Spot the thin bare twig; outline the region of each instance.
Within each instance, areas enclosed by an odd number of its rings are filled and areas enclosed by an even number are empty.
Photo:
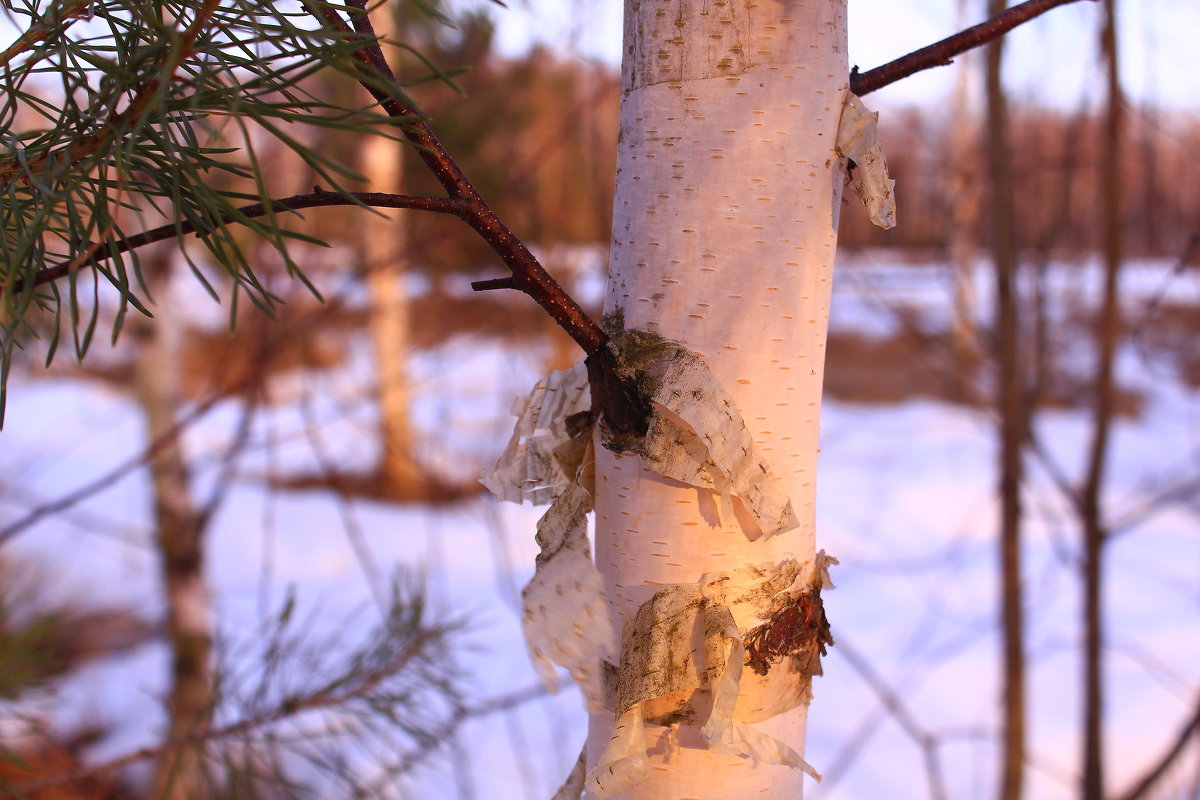
[[[877,695],[881,704],[901,728],[921,750],[925,764],[931,800],[947,800],[949,796],[945,787],[938,748],[939,744],[937,737],[921,726],[896,693],[874,669],[863,655],[845,642],[843,634],[839,634],[838,644],[834,652],[846,658],[851,666]]]
[[[1056,7],[1079,1],[1077,0],[1028,0],[981,23],[940,41],[864,73],[859,74],[856,67],[850,78],[850,91],[860,97],[924,70],[950,64],[955,56],[994,40],[1016,27]]]
[[[1185,245],[1183,251],[1162,281],[1159,287],[1144,305],[1141,316],[1137,322],[1131,325],[1131,336],[1135,339],[1140,339],[1158,309],[1166,297],[1171,284],[1175,280],[1181,275],[1200,253],[1200,230],[1193,233]]]
[[[243,396],[239,418],[232,439],[221,455],[219,471],[209,496],[201,506],[198,525],[202,530],[206,527],[232,488],[237,469],[239,456],[243,453],[250,439],[251,430],[262,400],[262,384],[256,382],[246,387]],[[264,342],[259,348],[263,356],[261,363],[265,363],[269,358],[263,348]],[[256,370],[255,374],[262,376],[267,374],[266,370]]]
[[[359,522],[355,509],[353,498],[342,481],[337,479],[337,471],[334,458],[330,455],[321,432],[323,427],[313,407],[311,394],[306,391],[302,396],[299,407],[308,443],[317,461],[319,470],[335,495],[343,530],[377,604],[382,612],[386,611],[388,601],[387,596],[386,578],[371,550],[362,526]]]
[[[1171,505],[1189,500],[1200,494],[1200,476],[1193,476],[1162,491],[1137,508],[1127,512],[1119,518],[1114,518],[1109,524],[1108,535],[1110,539],[1118,535],[1130,532],[1153,516]]]
[[[52,501],[40,504],[10,524],[0,529],[0,547],[48,517],[59,514],[115,484],[136,470],[148,464],[175,441],[188,427],[196,423],[228,396],[226,392],[214,391],[161,435],[152,441],[139,453],[124,461],[105,474]],[[298,322],[298,326],[314,328],[320,321],[341,311],[343,303],[332,301],[319,307]],[[268,361],[278,357],[286,350],[282,345],[295,334],[295,328],[289,326],[272,337],[264,348]],[[251,371],[232,391],[245,391],[262,379],[263,371]]]
[[[1188,743],[1200,730],[1200,697],[1198,699],[1191,717],[1186,721],[1171,744],[1163,755],[1130,790],[1120,796],[1119,800],[1141,800],[1150,792],[1185,750]]]

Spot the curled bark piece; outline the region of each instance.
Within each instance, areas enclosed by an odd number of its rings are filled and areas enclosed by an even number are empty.
[[[515,401],[512,412],[518,419],[507,447],[494,466],[485,472],[481,482],[500,499],[517,503],[527,500],[536,505],[551,502],[574,477],[579,463],[570,459],[582,456],[581,442],[590,439],[590,397],[586,366],[581,362],[566,370],[556,371],[538,382],[528,397]]]
[[[833,644],[820,596],[820,589],[818,587],[799,595],[789,604],[777,612],[766,622],[748,632],[744,638],[748,664],[758,675],[766,675],[772,666],[790,655],[801,659],[803,672],[810,675],[821,673],[820,656],[826,654],[826,644]]]
[[[834,588],[829,575],[829,566],[839,562],[821,550],[815,556],[812,576],[797,576],[793,584],[773,597],[765,621],[745,634],[746,663],[759,675],[766,675],[773,666],[788,657],[794,657],[802,673],[808,675],[822,675],[821,656],[826,655],[826,647],[834,643],[820,593],[823,588]]]
[[[738,497],[759,530],[746,532],[749,538],[768,537],[796,528],[799,524],[789,500],[767,462],[755,444],[732,397],[723,388],[703,360],[682,345],[641,331],[626,331],[617,340],[621,366],[651,402],[652,411],[647,432],[640,441],[617,441],[617,445],[640,455],[648,466],[668,478],[719,493],[724,516],[730,517],[732,498]]]
[[[872,223],[885,229],[893,228],[896,223],[894,188],[895,181],[889,178],[877,129],[878,113],[869,111],[857,96],[848,92],[839,127],[836,148],[840,155],[854,162],[851,186],[865,204]]]
[[[635,617],[624,631],[616,689],[616,714],[622,715],[635,705],[641,702],[696,688],[704,684],[709,672],[705,657],[706,641],[696,642],[697,619],[704,605],[700,585],[692,584],[665,587],[657,592],[639,608]],[[661,724],[682,721],[677,715],[688,710],[686,703],[682,703],[655,716],[654,721]]]
[[[798,754],[793,748],[745,723],[734,722],[730,727],[726,736],[709,748],[715,752],[729,753],[763,763],[776,764],[803,771],[819,783],[822,779],[821,774]]]

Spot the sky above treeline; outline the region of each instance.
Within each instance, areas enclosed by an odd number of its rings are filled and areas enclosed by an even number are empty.
[[[1102,13],[1101,3],[1082,1],[1056,9],[1010,34],[1005,75],[1014,100],[1065,108],[1078,108],[1083,101],[1096,106],[1100,93],[1098,32]],[[1200,29],[1200,3],[1195,0],[1118,0],[1123,86],[1131,100],[1191,111],[1200,111],[1200,89],[1193,78],[1200,69],[1200,50],[1194,42]],[[983,0],[849,0],[849,61],[865,71],[985,19]],[[508,10],[496,9],[500,47],[507,55],[522,52],[534,40],[616,64],[620,61],[622,0],[508,0]],[[945,101],[952,93],[955,69],[934,69],[880,91],[873,102],[880,105],[917,105]]]

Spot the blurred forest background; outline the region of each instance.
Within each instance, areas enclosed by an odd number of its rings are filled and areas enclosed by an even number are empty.
[[[470,291],[470,281],[501,274],[493,255],[454,218],[328,207],[308,210],[291,224],[331,246],[291,249],[324,301],[291,277],[273,248],[239,232],[281,303],[273,315],[210,300],[194,272],[220,283],[171,242],[142,251],[155,320],[131,317],[115,345],[97,340],[82,363],[31,347],[13,365],[0,454],[0,797],[54,798],[548,797],[568,771],[584,735],[578,698],[544,693],[528,665],[518,627],[519,588],[532,571],[534,509],[498,507],[477,482],[510,433],[509,403],[546,371],[570,365],[576,346],[521,294]],[[1121,75],[1089,52],[1095,87],[1077,107],[1026,102],[999,82],[999,53],[958,59],[953,96],[884,111],[879,124],[898,199],[900,227],[884,233],[846,204],[827,364],[819,544],[841,559],[827,603],[836,641],[815,689],[807,758],[827,776],[812,798],[992,797],[1003,758],[1006,713],[1023,717],[1027,797],[1074,797],[1100,751],[1104,798],[1200,798],[1200,120],[1200,106],[1157,105],[1112,93]],[[428,79],[424,60],[392,50],[431,124],[484,196],[574,296],[595,312],[602,294],[611,209],[619,78],[614,64],[536,41],[515,57],[496,49],[496,14],[538,14],[461,4],[448,27],[408,9],[389,32],[450,73],[460,92]],[[437,187],[412,152],[387,139],[321,134],[311,145],[370,178],[361,188],[431,195]],[[321,176],[265,137],[257,154],[276,197],[310,191]],[[999,654],[1011,637],[1022,643],[1023,713],[1004,703],[1014,674]],[[350,79],[330,73],[311,77],[314,94],[361,93]],[[1085,3],[1083,36],[1102,42],[1102,13]],[[1002,571],[1003,541],[1018,552],[1023,573]],[[94,310],[109,323],[117,305],[99,290]],[[974,20],[983,4],[944,2]],[[1089,673],[1101,696],[1084,698]]]

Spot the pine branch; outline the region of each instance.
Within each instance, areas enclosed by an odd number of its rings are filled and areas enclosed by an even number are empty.
[[[288,251],[289,241],[321,242],[301,231],[284,228],[276,218],[279,209],[254,146],[263,133],[302,160],[335,195],[349,196],[351,182],[362,178],[294,133],[294,123],[349,134],[401,137],[394,119],[369,108],[315,95],[301,83],[320,69],[354,72],[350,55],[361,43],[327,27],[313,28],[303,8],[274,9],[249,0],[184,0],[166,21],[151,6],[131,0],[65,0],[41,17],[29,9],[30,28],[4,51],[5,98],[0,108],[0,266],[0,414],[2,418],[5,380],[15,349],[42,333],[42,316],[50,316],[48,360],[56,353],[65,322],[79,358],[85,355],[100,317],[94,296],[86,306],[73,282],[60,292],[53,282],[88,267],[117,290],[119,300],[112,331],[117,337],[129,306],[141,311],[137,246],[195,231],[212,262],[227,272],[236,291],[267,311],[275,303],[236,236],[224,228],[234,221],[259,235],[280,254],[290,274],[308,282]],[[124,229],[134,214],[159,212],[175,225],[129,238]],[[97,19],[86,35],[75,35],[69,23],[80,18]],[[62,83],[51,99],[44,97],[46,76]],[[239,149],[248,163],[239,164],[226,156]],[[249,199],[257,199],[259,208],[238,208]],[[240,187],[252,180],[252,194]],[[242,139],[225,148],[231,135]],[[29,126],[39,117],[45,127]]]
[[[365,639],[365,647],[350,658],[335,676],[313,689],[287,694],[265,709],[231,722],[186,736],[173,738],[157,745],[144,747],[102,762],[20,783],[0,785],[0,798],[22,798],[58,787],[109,775],[164,754],[215,743],[228,743],[260,733],[269,744],[279,740],[268,732],[270,728],[314,712],[344,710],[363,703],[374,712],[382,705],[414,704],[414,723],[395,722],[412,738],[425,742],[445,729],[446,724],[428,717],[429,709],[421,700],[445,695],[451,709],[451,720],[463,713],[460,699],[445,675],[440,652],[449,627],[423,623],[424,605],[420,594],[402,598],[400,584],[393,584],[391,606],[381,627]],[[271,660],[296,651],[276,637],[269,644],[265,656]],[[291,622],[295,605],[289,600],[281,610],[275,635],[280,635]],[[389,682],[403,676],[409,679],[409,688],[393,689]],[[345,726],[334,726],[332,736],[346,736]]]
[[[89,8],[93,0],[72,0],[62,10],[58,17],[51,22],[36,22],[12,44],[0,54],[0,70],[7,69],[13,60],[56,33],[56,25],[64,25],[87,16]]]
[[[144,117],[154,98],[165,84],[173,83],[183,61],[192,54],[196,40],[218,7],[220,0],[205,0],[204,4],[191,24],[181,34],[174,46],[165,51],[161,59],[159,75],[143,83],[137,90],[131,102],[123,111],[118,112],[115,107],[111,109],[107,122],[95,133],[81,141],[74,142],[64,150],[42,153],[30,159],[14,156],[0,161],[0,185],[19,178],[29,185],[51,164],[69,163],[73,166],[101,150],[117,139],[134,133],[144,121]],[[24,44],[26,48],[41,40],[34,36],[35,27],[12,47]],[[67,16],[80,16],[86,3],[77,3],[78,10],[73,6],[68,9]],[[39,33],[42,38],[50,34],[48,29]],[[0,61],[1,69],[7,61]]]

